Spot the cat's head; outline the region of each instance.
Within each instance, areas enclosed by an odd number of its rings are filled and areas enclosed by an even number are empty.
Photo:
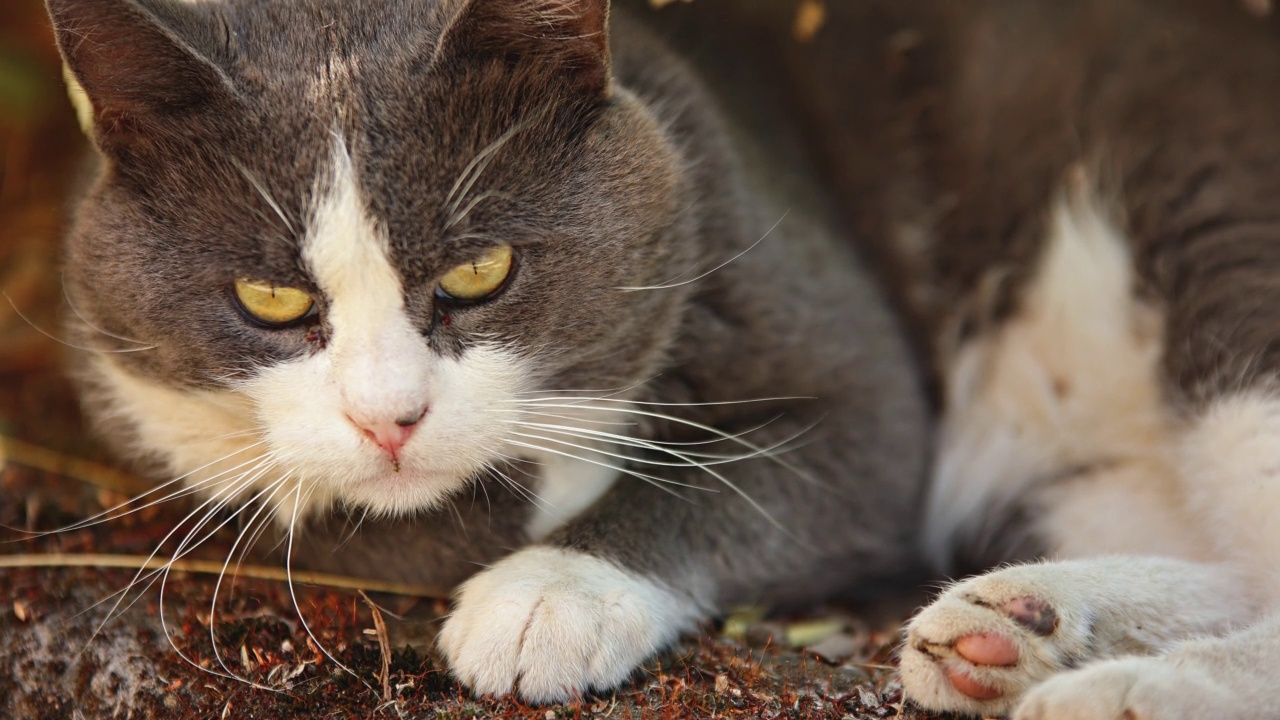
[[[630,292],[624,288],[663,284],[692,263],[682,204],[683,161],[644,104],[611,79],[606,0],[47,0],[68,69],[87,95],[104,170],[81,206],[69,241],[66,278],[78,343],[97,349],[88,363],[89,410],[128,436],[132,448],[213,495],[243,499],[257,493],[285,514],[338,501],[390,513],[425,508],[510,456],[536,455],[519,421],[562,422],[575,411],[527,405],[542,392],[629,388],[655,373],[680,322],[681,291]]]

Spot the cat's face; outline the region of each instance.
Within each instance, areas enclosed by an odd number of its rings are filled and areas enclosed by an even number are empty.
[[[641,104],[621,88],[609,86],[602,3],[548,3],[306,0],[230,0],[192,5],[150,0],[50,0],[67,62],[91,98],[106,169],[80,210],[68,251],[67,281],[80,343],[103,350],[88,363],[89,408],[126,431],[134,446],[213,495],[242,499],[258,492],[284,516],[338,500],[386,513],[425,508],[510,457],[533,457],[518,423],[535,419],[529,401],[555,389],[604,391],[636,385],[655,372],[678,325],[682,293],[623,289],[661,284],[689,268],[688,243],[681,243],[679,159]]]

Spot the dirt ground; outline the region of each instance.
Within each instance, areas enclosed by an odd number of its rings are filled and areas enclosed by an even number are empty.
[[[73,525],[136,492],[142,482],[119,471],[84,432],[63,370],[65,348],[54,342],[61,299],[57,259],[67,180],[85,149],[60,85],[57,59],[40,1],[0,1],[0,288],[8,299],[0,298],[0,525],[0,609],[0,716],[7,718],[64,718],[662,717],[926,718],[907,704],[889,666],[904,605],[873,617],[832,611],[785,622],[738,616],[650,662],[629,686],[615,693],[550,708],[531,708],[509,700],[476,700],[451,679],[430,647],[446,602],[407,590],[364,594],[330,579],[318,584],[289,583],[255,574],[251,557],[235,580],[219,585],[216,573],[231,544],[221,532],[185,559],[213,563],[174,572],[123,596],[136,571],[95,566],[111,561],[91,554],[146,556],[183,515],[177,502],[108,522],[34,537],[28,533]]]

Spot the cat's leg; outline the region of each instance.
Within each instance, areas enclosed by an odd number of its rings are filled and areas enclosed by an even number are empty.
[[[1030,693],[1016,715],[1029,720],[1048,718],[1171,720],[1202,717],[1248,718],[1272,715],[1280,704],[1280,660],[1280,615],[1273,614],[1259,624],[1223,637],[1198,639],[1184,643],[1162,657],[1128,659],[1094,665],[1056,678]],[[1269,391],[1258,389],[1231,394],[1211,402],[1182,442],[1181,473],[1191,499],[1200,510],[1214,542],[1235,566],[1243,568],[1250,585],[1236,592],[1258,595],[1274,614],[1280,594],[1276,568],[1280,566],[1280,525],[1274,518],[1280,503],[1280,401]]]
[[[947,413],[927,524],[929,550],[944,565],[957,548],[987,562],[1007,560],[1013,547],[1064,559],[1122,553],[1129,557],[1012,568],[957,584],[911,623],[901,668],[907,693],[929,707],[984,713],[1009,711],[1027,689],[1064,669],[1092,660],[1127,653],[1152,653],[1195,634],[1249,618],[1240,580],[1225,567],[1134,556],[1157,554],[1204,562],[1215,558],[1214,545],[1204,536],[1181,483],[1175,449],[1182,424],[1162,396],[1163,319],[1157,309],[1134,298],[1135,275],[1126,239],[1077,172],[1049,216],[1045,249],[1017,314],[960,347],[948,371]]]
[[[1014,720],[1200,720],[1207,717],[1219,720],[1250,720],[1275,716],[1280,705],[1280,615],[1272,615],[1255,625],[1221,637],[1208,637],[1191,640],[1158,657],[1127,657],[1101,662],[1052,678],[1031,691],[1013,714]]]
[[[913,564],[909,537],[914,533],[915,475],[923,480],[920,427],[904,433],[901,419],[886,419],[869,433],[895,436],[860,437],[850,434],[837,446],[815,444],[780,458],[761,457],[706,467],[724,479],[720,481],[699,468],[666,475],[666,479],[704,489],[663,488],[632,477],[622,477],[594,505],[537,544],[505,558],[463,585],[439,641],[454,674],[481,694],[515,692],[533,702],[562,700],[593,689],[608,689],[627,679],[641,663],[704,618],[737,603],[804,601],[906,572]],[[783,419],[770,426],[770,432],[795,433],[804,429]],[[869,427],[844,417],[831,427]]]
[[[1248,622],[1254,616],[1254,603],[1241,576],[1228,567],[1152,557],[1115,556],[1014,566],[957,583],[911,621],[900,660],[906,695],[924,707],[990,716],[1010,712],[1030,689],[1061,672],[1099,659],[1159,653],[1190,637],[1223,632]]]

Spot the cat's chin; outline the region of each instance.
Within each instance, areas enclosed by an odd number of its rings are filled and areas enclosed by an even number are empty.
[[[374,516],[392,518],[405,516],[432,510],[440,506],[453,494],[471,484],[472,480],[465,476],[404,469],[396,470],[389,468],[384,472],[377,472],[357,482],[344,483],[334,495],[343,505],[369,512]]]

